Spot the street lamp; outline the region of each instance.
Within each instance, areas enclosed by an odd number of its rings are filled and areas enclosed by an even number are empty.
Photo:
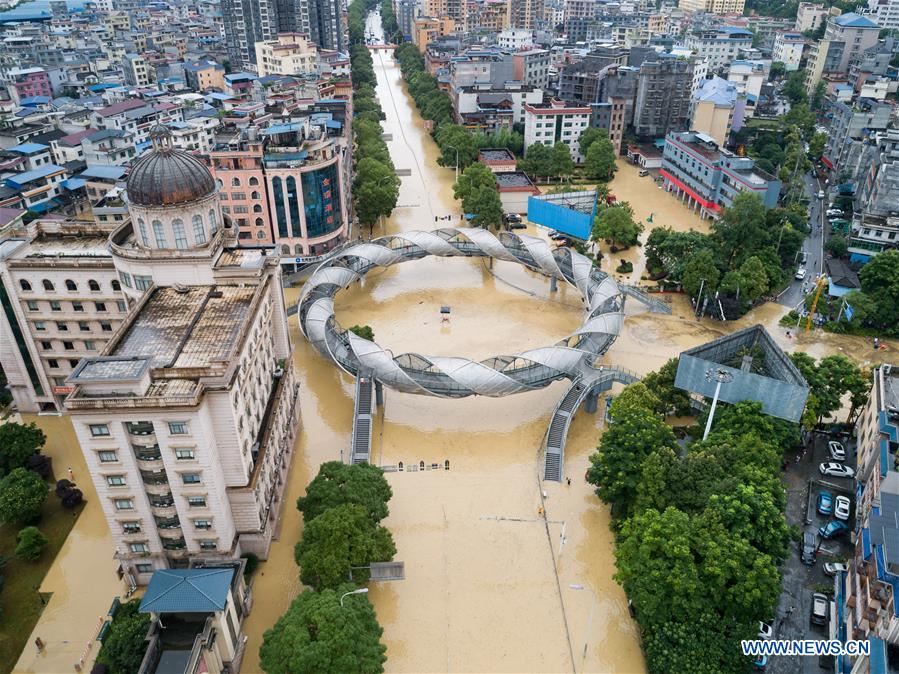
[[[457,148],[453,146],[447,146],[448,149],[454,150],[456,154],[455,167],[455,182],[458,182],[459,178],[459,152]]]
[[[734,375],[728,371],[721,368],[711,368],[704,373],[708,382],[714,381],[717,382],[709,415],[703,437],[703,441],[707,439],[711,428],[720,391],[722,384],[734,381]]]
[[[346,596],[351,595],[367,594],[369,592],[368,588],[361,588],[345,593],[340,597],[340,603],[341,609],[343,606],[343,601]]]

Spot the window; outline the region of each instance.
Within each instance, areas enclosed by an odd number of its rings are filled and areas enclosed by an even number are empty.
[[[149,552],[148,546],[144,543],[130,543],[129,547],[132,553],[145,553]]]
[[[52,311],[56,312],[61,311],[61,306],[60,302],[56,301],[51,301],[49,302],[51,311]]]
[[[246,193],[242,192],[235,192],[231,194],[231,199],[240,201],[242,200],[246,200]]]
[[[39,309],[38,303],[35,301],[27,301],[26,305],[29,312],[30,311],[38,311]]]
[[[199,473],[182,473],[182,480],[184,484],[198,484],[202,481]]]
[[[249,212],[249,210],[247,206],[240,205],[238,206],[234,206],[233,211],[234,214],[244,214]]]
[[[175,448],[175,455],[176,459],[181,460],[191,460],[195,459],[195,454],[194,449],[190,448]]]
[[[201,215],[195,215],[192,220],[193,226],[193,232],[195,243],[199,245],[206,243],[206,238]]]
[[[44,290],[50,292],[54,292],[55,288],[51,281],[44,279],[42,283]]]
[[[101,462],[118,462],[117,452],[114,450],[103,450],[98,452],[98,457]]]
[[[73,301],[72,304],[73,310],[77,312],[83,312],[84,310],[83,303],[79,301]]]
[[[256,186],[260,183],[259,182],[258,178],[254,177],[250,177],[248,183],[251,186]],[[253,198],[257,198],[259,197],[255,197]]]
[[[232,186],[237,187],[241,185],[240,179],[237,177],[233,177],[231,183]]]
[[[122,522],[122,529],[125,534],[130,534],[139,533],[141,530],[140,523],[136,521],[129,521],[127,522]]]
[[[167,244],[166,245],[166,241],[162,223],[158,220],[154,220],[151,222],[153,230],[156,244],[157,248],[165,248]]]
[[[127,273],[120,271],[119,274],[122,283],[127,287],[132,288],[132,282],[131,275]]]
[[[214,540],[200,540],[199,543],[200,549],[205,550],[213,550],[217,548],[217,542]]]
[[[41,321],[35,321],[34,326],[36,331],[44,331],[46,330],[46,326],[45,322]]]
[[[69,359],[69,364],[72,369],[76,368],[79,362],[77,359]]]
[[[168,422],[169,433],[173,435],[185,435],[189,433],[188,424],[185,422]]]
[[[112,290],[117,292],[121,291],[121,286],[119,281],[115,279],[114,278],[111,282],[111,284]]]
[[[183,221],[180,219],[174,219],[172,225],[175,245],[177,249],[183,249],[187,248],[187,241]]]
[[[52,369],[58,369],[59,365],[58,360],[54,359],[48,359],[48,366]]]
[[[116,303],[117,308],[119,312],[124,313],[127,311],[127,305],[125,301],[123,300],[117,300]]]
[[[154,571],[154,567],[150,564],[137,564],[135,566],[137,573],[142,574],[151,573]]]
[[[84,321],[78,321],[78,324],[80,331],[85,332],[89,332],[90,330],[90,326],[88,322]]]
[[[115,499],[114,502],[115,508],[118,510],[133,510],[133,503],[132,499]]]
[[[135,275],[134,278],[135,288],[139,290],[147,290],[152,284],[152,276]]]
[[[93,437],[106,437],[110,436],[109,428],[107,424],[90,424],[89,429]]]
[[[212,528],[211,520],[205,519],[196,519],[193,520],[195,528],[203,530],[208,530]]]
[[[63,346],[65,350],[70,351],[74,350],[74,343],[70,341],[63,341]]]
[[[191,507],[206,507],[206,498],[203,496],[187,496],[188,505]]]
[[[210,230],[213,234],[218,230],[218,223],[216,213],[214,209],[210,209],[208,214],[208,218],[210,226]]]
[[[104,332],[111,332],[112,330],[112,326],[110,322],[106,321],[100,321],[101,330]]]
[[[266,238],[266,236],[265,232],[260,230],[261,231],[257,231],[257,239],[262,239]]]
[[[66,279],[65,283],[66,289],[69,291],[77,291],[77,285],[71,280]]]
[[[94,351],[96,350],[96,346],[94,341],[90,340],[86,340],[84,343],[84,349],[88,351]]]
[[[252,191],[251,194],[251,199],[255,200],[259,200],[261,197],[260,198],[260,193],[257,191]]]
[[[68,327],[67,323],[63,322],[56,322],[56,326],[57,330],[61,331],[66,332],[68,331]]]
[[[119,486],[126,486],[125,475],[112,475],[106,477],[106,479],[108,486],[118,487]]]
[[[255,213],[262,213],[263,210],[261,205],[257,204],[254,204],[252,208],[254,214]]]
[[[30,283],[26,280],[21,278],[20,282],[20,286],[23,291],[31,291],[32,287]]]

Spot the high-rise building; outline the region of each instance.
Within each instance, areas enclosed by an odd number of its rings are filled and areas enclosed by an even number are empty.
[[[292,366],[291,346],[277,260],[264,249],[239,248],[231,221],[221,213],[217,183],[203,164],[189,154],[174,149],[165,131],[153,131],[153,149],[135,164],[126,182],[130,219],[109,235],[109,249],[124,292],[133,303],[127,317],[99,355],[83,358],[68,379],[72,390],[65,402],[115,543],[120,572],[135,584],[146,584],[156,569],[188,567],[192,560],[231,560],[249,552],[266,558],[280,507],[298,422],[297,385]]]
[[[694,12],[703,12],[711,14],[742,14],[744,9],[745,0],[679,0],[678,7],[684,10]]]
[[[686,131],[689,127],[694,64],[693,60],[677,58],[671,55],[660,55],[657,59],[641,63],[638,79],[633,125],[636,135],[641,138],[652,139],[663,138],[669,131]]]
[[[321,49],[344,51],[346,47],[346,42],[340,0],[301,0],[308,18],[308,33],[312,41]],[[306,32],[301,30],[297,32]]]
[[[869,0],[866,14],[879,25],[881,29],[894,29],[899,28],[899,0]]]
[[[544,10],[544,0],[510,0],[510,26],[513,28],[535,29],[540,27],[543,22]]]

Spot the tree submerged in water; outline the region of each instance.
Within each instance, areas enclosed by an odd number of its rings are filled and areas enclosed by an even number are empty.
[[[374,335],[373,331],[371,327],[367,325],[359,326],[361,325],[354,325],[347,330],[362,338],[370,341],[374,341]]]

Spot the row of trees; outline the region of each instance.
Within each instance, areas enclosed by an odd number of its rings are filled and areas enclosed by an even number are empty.
[[[355,144],[355,176],[353,184],[354,211],[360,223],[372,228],[381,216],[388,216],[396,206],[399,193],[400,182],[383,137],[383,130],[380,123],[385,116],[376,96],[375,88],[377,83],[371,55],[364,42],[364,29],[365,13],[375,4],[373,0],[359,0],[351,5],[352,11],[348,11],[351,40],[350,54],[353,85],[354,130]]]
[[[380,641],[382,631],[370,602],[363,596],[347,596],[370,578],[367,566],[371,563],[391,560],[396,552],[392,534],[379,523],[389,514],[388,505],[392,491],[381,470],[368,464],[346,465],[340,462],[329,462],[322,465],[319,472],[297,503],[305,522],[303,537],[296,545],[295,557],[300,569],[300,580],[310,588],[302,592],[273,627],[265,632],[260,650],[260,659],[263,670],[272,674],[284,672],[295,674],[341,674],[345,672],[379,673],[383,671],[386,648]]]
[[[422,55],[412,43],[399,44],[394,53],[410,94],[423,118],[433,123],[433,137],[441,152],[438,162],[441,166],[452,167],[458,164],[460,171],[476,162],[479,150],[486,148],[505,148],[520,156],[523,146],[523,138],[520,133],[504,131],[489,135],[473,131],[463,126],[454,123],[452,104],[448,95],[438,87],[437,79],[426,70]]]
[[[797,351],[788,355],[811,387],[802,424],[809,430],[842,408],[842,399],[848,395],[850,409],[845,423],[853,423],[857,415],[867,402],[871,386],[871,377],[869,371],[863,370],[846,356],[839,354],[824,357],[816,363],[814,358],[803,352]]]
[[[570,177],[576,169],[568,147],[562,141],[550,146],[539,143],[533,143],[528,147],[524,157],[518,161],[518,169],[526,173],[535,180],[557,178],[562,181]],[[584,158],[584,177],[604,183],[611,180],[617,168],[615,163],[616,157],[614,145],[609,138],[606,129],[590,128],[583,132],[579,138],[579,149]]]
[[[766,209],[758,196],[743,192],[735,198],[732,206],[724,210],[720,218],[712,224],[709,235],[693,231],[677,232],[669,228],[655,228],[646,241],[647,266],[654,279],[667,278],[682,285],[686,293],[700,301],[713,296],[717,290],[726,317],[731,318],[741,315],[749,306],[767,293],[776,291],[786,282],[792,270],[808,229],[805,209],[799,206]],[[698,298],[700,288],[704,297]]]
[[[467,167],[454,185],[454,197],[461,201],[464,213],[472,215],[471,223],[475,226],[485,228],[493,227],[499,228],[502,223],[503,211],[501,200],[497,191],[496,178],[492,171],[482,163],[474,163]]]
[[[642,628],[648,670],[660,674],[685,672],[714,673],[747,671],[750,661],[741,654],[740,639],[754,638],[758,621],[771,618],[782,586],[776,563],[785,556],[791,533],[784,516],[785,494],[779,477],[782,452],[798,440],[798,427],[763,415],[759,404],[750,402],[719,408],[709,439],[690,443],[684,452],[662,414],[682,410],[689,402],[672,388],[676,359],[642,383],[630,385],[613,402],[610,412],[612,422],[603,435],[587,475],[600,497],[611,505],[617,538],[615,579],[623,585]]]

